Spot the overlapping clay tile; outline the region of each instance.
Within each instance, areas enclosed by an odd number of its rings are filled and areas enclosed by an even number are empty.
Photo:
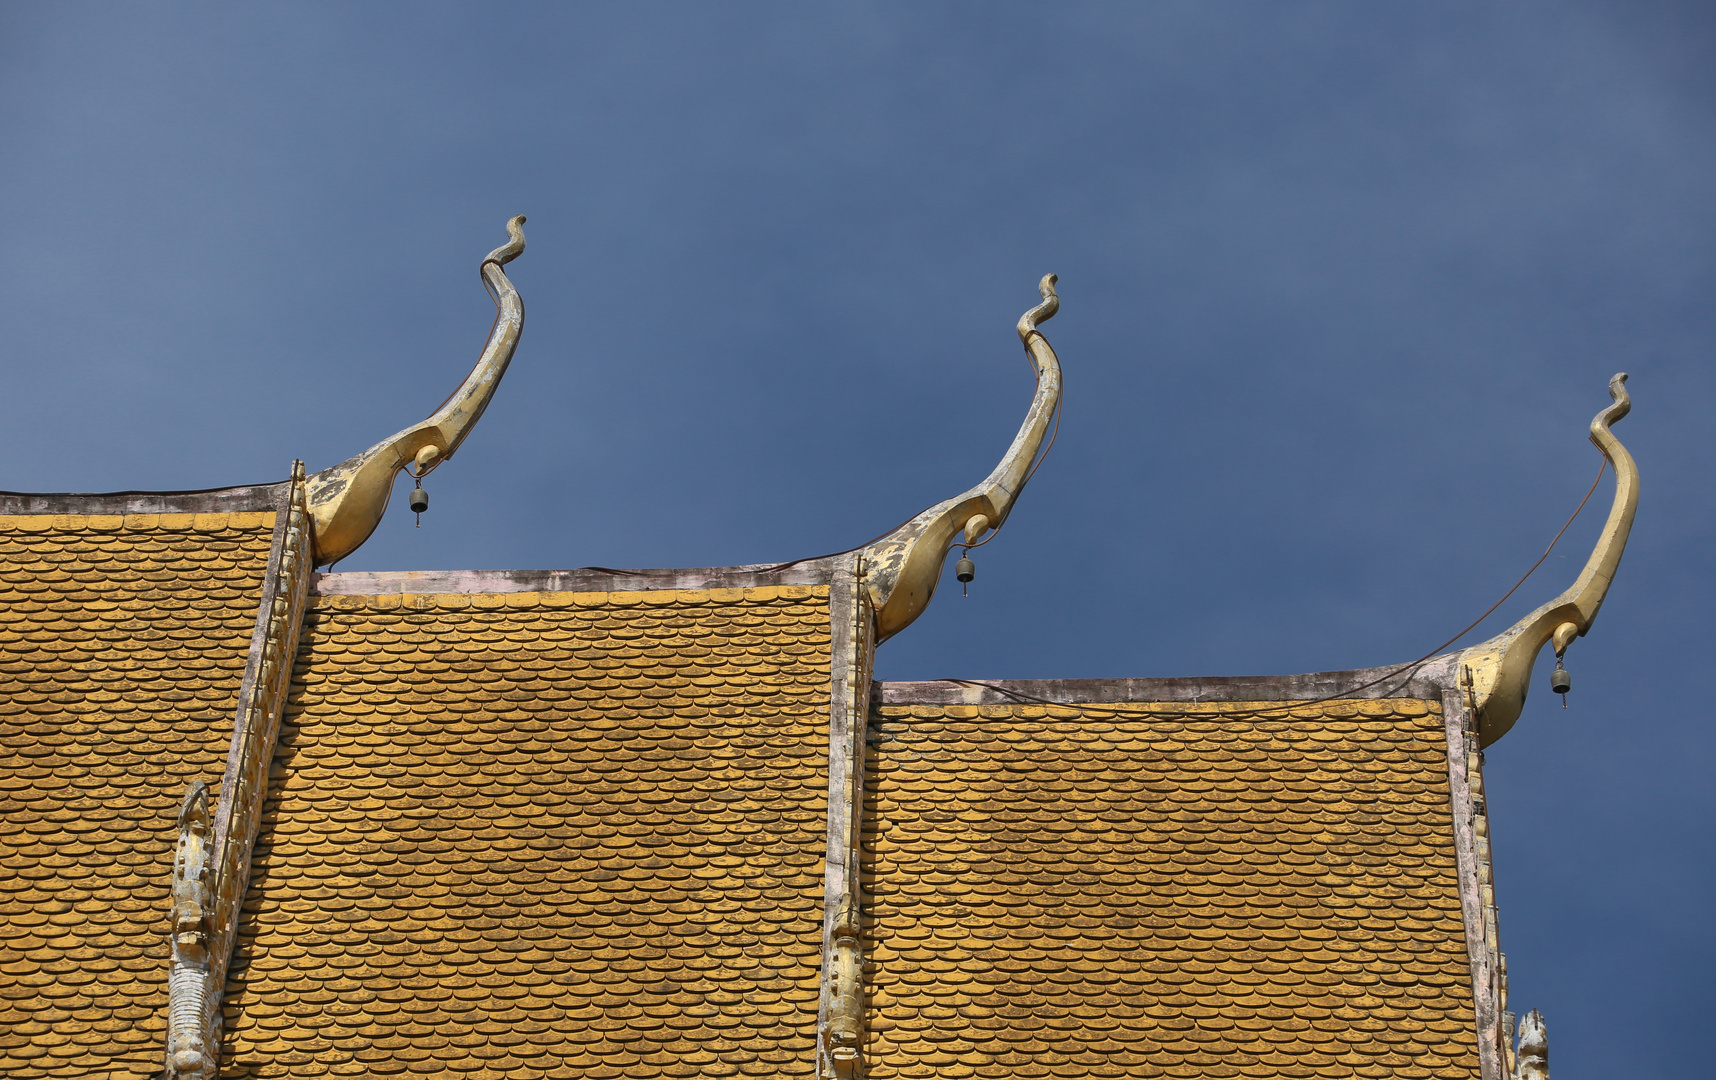
[[[829,616],[825,589],[779,588],[713,591],[318,599],[305,628],[296,689],[283,730],[227,994],[227,1078],[329,1075],[622,1078],[808,1075],[813,1069],[821,938],[822,860],[826,822]]]
[[[158,1077],[163,1063],[167,973],[166,919],[177,806],[189,781],[219,781],[271,541],[273,514],[0,517],[0,1076],[25,1080],[38,1077]]]
[[[1061,1077],[1453,1078],[1477,1075],[1471,990],[1456,879],[1441,716],[1433,702],[1365,701],[1271,708],[1264,705],[884,706],[872,720],[865,827],[865,887],[872,904],[866,933],[875,963],[865,1052],[870,1078]]]

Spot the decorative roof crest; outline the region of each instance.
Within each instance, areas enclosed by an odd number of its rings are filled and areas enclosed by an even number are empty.
[[[1542,647],[1551,642],[1559,658],[1574,638],[1585,636],[1600,609],[1624,551],[1636,511],[1638,496],[1638,470],[1631,455],[1610,430],[1610,425],[1626,416],[1631,408],[1623,372],[1611,377],[1609,388],[1612,404],[1597,414],[1590,426],[1590,438],[1616,471],[1616,488],[1610,515],[1581,574],[1564,593],[1529,614],[1499,636],[1460,652],[1455,658],[1460,684],[1468,688],[1480,720],[1480,740],[1486,747],[1507,732],[1519,717],[1528,691],[1533,666]]]
[[[464,381],[431,416],[345,461],[308,477],[308,503],[314,524],[315,560],[319,566],[335,562],[358,548],[372,533],[384,515],[397,472],[415,465],[413,476],[420,478],[451,457],[482,414],[512,359],[522,330],[523,303],[502,268],[524,251],[523,214],[507,221],[508,242],[487,255],[480,266],[481,275],[497,306],[497,315],[479,360]]]
[[[1031,406],[1010,448],[986,480],[961,495],[931,507],[862,551],[863,578],[876,614],[878,644],[904,629],[926,609],[939,580],[947,553],[963,532],[963,543],[969,547],[1003,524],[1016,498],[1029,479],[1050,424],[1060,405],[1062,382],[1058,357],[1037,327],[1058,312],[1057,275],[1048,274],[1038,284],[1042,302],[1022,315],[1016,329],[1036,370],[1037,384]]]

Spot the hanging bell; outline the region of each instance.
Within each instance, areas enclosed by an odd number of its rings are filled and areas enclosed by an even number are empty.
[[[956,563],[955,569],[956,573],[956,579],[963,584],[971,582],[975,576],[975,564],[969,557],[963,555]]]
[[[420,528],[420,515],[427,510],[429,503],[427,494],[419,481],[410,493],[409,500],[409,507],[414,514],[418,515],[417,527]]]
[[[1550,685],[1553,692],[1565,696],[1570,689],[1571,683],[1570,675],[1563,665],[1561,656],[1557,656],[1556,663],[1551,675]]]

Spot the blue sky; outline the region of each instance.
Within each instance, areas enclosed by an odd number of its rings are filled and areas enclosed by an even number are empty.
[[[1058,443],[980,565],[968,600],[952,588],[878,659],[885,679],[1265,674],[1383,664],[1413,659],[1477,616],[1531,564],[1590,484],[1600,459],[1583,435],[1614,371],[1630,371],[1634,413],[1615,429],[1640,460],[1643,500],[1630,550],[1599,622],[1569,653],[1570,710],[1547,692],[1545,660],[1520,725],[1487,755],[1502,925],[1516,1008],[1545,1011],[1560,1080],[1702,1074],[1716,958],[1711,709],[1716,285],[1716,15],[1697,4],[948,4],[814,5],[6,5],[0,20],[0,320],[7,422],[0,426],[0,488],[37,491],[195,488],[280,479],[294,456],[324,468],[427,414],[470,368],[493,313],[476,271],[511,213],[529,214],[529,250],[510,268],[528,309],[519,357],[477,431],[429,484],[434,506],[417,531],[401,504],[343,569],[705,565],[786,560],[850,547],[983,477],[1012,437],[1032,388],[1012,327],[1044,272],[1060,273],[1063,311],[1046,329],[1066,368],[1066,412]],[[1571,582],[1608,507],[1608,481],[1553,557],[1476,636],[1488,636]]]

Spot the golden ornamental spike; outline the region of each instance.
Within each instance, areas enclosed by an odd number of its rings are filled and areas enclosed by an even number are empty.
[[[465,380],[431,416],[341,463],[307,478],[308,503],[314,526],[315,560],[319,566],[335,562],[360,547],[383,518],[397,472],[414,464],[413,476],[420,478],[451,457],[485,410],[516,350],[522,328],[524,305],[502,268],[524,251],[523,214],[507,221],[508,242],[485,256],[479,271],[496,304],[498,312],[479,360]]]
[[[1059,359],[1037,326],[1058,312],[1057,275],[1048,274],[1038,284],[1042,302],[1022,315],[1016,329],[1037,371],[1037,385],[1030,408],[1009,449],[986,480],[961,495],[927,509],[890,534],[862,549],[866,589],[876,614],[878,644],[904,629],[926,609],[941,575],[946,556],[960,535],[968,546],[1002,525],[1027,480],[1060,401],[1062,383]]]
[[[1638,499],[1638,472],[1634,459],[1609,428],[1630,412],[1630,398],[1625,390],[1626,373],[1618,373],[1608,383],[1612,403],[1592,420],[1589,437],[1615,469],[1616,487],[1610,515],[1580,576],[1564,593],[1530,613],[1502,634],[1458,654],[1455,662],[1470,670],[1470,689],[1479,715],[1481,744],[1487,746],[1506,733],[1519,718],[1527,694],[1535,661],[1543,646],[1552,643],[1558,658],[1574,638],[1586,635],[1602,605],[1624,551],[1636,511]]]

